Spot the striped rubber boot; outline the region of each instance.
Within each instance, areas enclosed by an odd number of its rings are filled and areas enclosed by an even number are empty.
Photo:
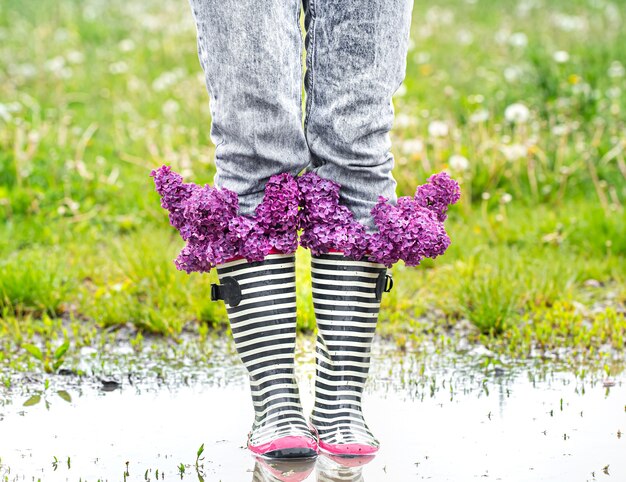
[[[317,325],[315,401],[310,420],[317,432],[320,450],[337,455],[367,455],[378,451],[379,443],[365,423],[361,409],[362,393],[368,374],[370,362],[370,350],[376,327],[382,293],[391,289],[392,280],[384,265],[365,260],[355,261],[337,252],[312,257],[312,292]]]
[[[315,437],[312,433],[303,414],[294,373],[294,359],[296,326],[295,254],[270,254],[263,261],[249,263],[244,258],[217,266],[220,285],[212,285],[211,296],[213,300],[221,299],[225,301],[231,328],[237,351],[249,374],[255,419],[247,441],[248,449],[257,454],[274,458],[299,458],[316,456],[318,450]]]

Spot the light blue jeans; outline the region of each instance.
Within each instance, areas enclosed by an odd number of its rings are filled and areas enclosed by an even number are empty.
[[[189,0],[197,27],[199,55],[211,101],[211,138],[216,147],[215,156],[216,169],[215,186],[235,191],[239,196],[241,214],[251,214],[262,199],[265,183],[274,174],[286,172],[296,175],[306,168],[341,185],[341,200],[354,214],[356,220],[373,229],[370,211],[380,194],[396,202],[396,182],[392,174],[394,161],[389,133],[392,127],[394,115],[392,96],[404,80],[413,4],[411,0]],[[304,78],[306,109],[302,108],[302,48],[306,48],[306,72]],[[301,6],[305,14],[305,40],[303,45],[300,23]]]

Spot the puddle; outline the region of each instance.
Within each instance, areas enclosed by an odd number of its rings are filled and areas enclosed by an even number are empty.
[[[363,404],[368,424],[381,441],[382,447],[373,459],[344,460],[320,456],[314,464],[271,465],[255,459],[243,446],[253,415],[244,369],[225,352],[213,351],[213,357],[221,362],[209,367],[186,365],[192,375],[179,367],[171,370],[179,376],[174,382],[162,370],[129,377],[124,371],[85,378],[52,376],[46,389],[43,375],[24,376],[9,389],[0,389],[0,480],[156,481],[161,480],[252,481],[311,481],[450,480],[557,481],[626,480],[626,378],[622,375],[608,382],[600,375],[580,377],[551,365],[544,366],[505,365],[484,369],[484,357],[397,354],[380,342]],[[298,377],[305,411],[311,409],[314,368],[309,341],[306,354],[299,357]],[[203,443],[205,448],[196,468],[197,451]]]

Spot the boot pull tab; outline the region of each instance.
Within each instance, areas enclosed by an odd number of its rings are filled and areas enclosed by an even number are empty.
[[[390,292],[393,287],[393,279],[391,274],[387,273],[387,271],[382,271],[377,278],[375,294],[376,300],[380,302],[382,300],[382,296],[383,292]]]
[[[211,284],[211,291],[210,293],[212,301],[222,300],[231,307],[235,307],[240,303],[242,296],[240,287],[237,281],[232,277],[225,277],[221,279],[221,284]]]

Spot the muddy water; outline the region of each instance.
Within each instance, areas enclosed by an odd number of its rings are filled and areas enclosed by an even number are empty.
[[[364,404],[368,424],[381,441],[381,451],[371,459],[335,459],[321,455],[314,464],[270,464],[252,457],[243,445],[253,417],[244,373],[235,359],[224,352],[219,365],[178,367],[171,372],[193,374],[173,379],[160,371],[154,376],[133,377],[119,360],[107,374],[85,378],[52,376],[46,389],[43,375],[22,376],[12,390],[0,389],[0,480],[117,480],[296,481],[468,480],[547,481],[626,480],[626,378],[621,377],[608,381],[599,376],[578,377],[553,365],[543,366],[508,365],[484,369],[484,357],[396,354],[379,343]],[[305,343],[298,374],[305,411],[311,408],[314,367],[309,344]],[[196,467],[196,454],[202,443],[205,449]],[[110,361],[97,361],[101,367]]]

